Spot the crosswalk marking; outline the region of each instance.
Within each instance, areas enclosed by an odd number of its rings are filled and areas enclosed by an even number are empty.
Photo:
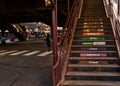
[[[0,54],[2,52],[8,51],[6,50],[0,50]]]
[[[1,55],[3,55],[15,52],[18,50],[11,50],[13,51],[9,51],[1,53],[0,54]]]
[[[34,55],[35,56],[46,56],[52,53],[52,51],[48,52],[48,51],[41,52],[40,50],[32,50],[34,51],[26,50],[0,50],[0,56],[4,55],[17,56],[17,55],[28,56]]]
[[[23,54],[23,56],[30,56],[34,54],[41,52],[39,51],[34,51],[32,52],[28,52],[30,53]]]
[[[12,56],[17,55],[18,55],[29,51],[30,50],[24,50],[22,51],[10,54],[8,55],[14,55]]]
[[[36,56],[45,56],[52,53],[52,51],[47,52],[49,51],[45,52],[44,52]]]

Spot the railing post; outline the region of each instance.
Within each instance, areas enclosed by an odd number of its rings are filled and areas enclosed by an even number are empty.
[[[55,65],[58,58],[57,51],[57,0],[51,0],[52,2],[52,35],[53,43],[52,41],[53,49],[53,65]]]

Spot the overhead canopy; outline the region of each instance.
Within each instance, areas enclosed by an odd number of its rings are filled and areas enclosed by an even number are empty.
[[[51,25],[51,16],[52,18],[51,12],[52,8],[51,10],[51,6],[46,6],[45,1],[46,0],[0,0],[0,23],[16,23],[31,22],[43,22],[49,25]],[[58,4],[57,6],[58,10],[58,24],[59,26],[63,26],[65,22],[67,14],[68,6],[68,0],[57,0]],[[69,1],[72,5],[72,1],[74,0],[69,0]]]

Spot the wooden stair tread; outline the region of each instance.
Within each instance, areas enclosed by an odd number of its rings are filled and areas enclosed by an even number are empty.
[[[100,57],[102,58],[96,57],[71,57],[70,60],[118,60],[118,58],[114,57]]]
[[[78,80],[67,80],[63,82],[63,85],[70,86],[120,86],[120,82],[116,81],[95,81],[89,80],[91,81]]]
[[[68,67],[101,67],[105,68],[106,67],[111,67],[109,68],[113,67],[117,67],[120,68],[120,65],[114,64],[110,65],[112,64],[105,65],[95,64],[87,64],[89,65],[85,64],[87,65],[79,64],[69,64]]]
[[[74,76],[72,75],[77,76],[120,76],[120,73],[116,72],[67,72],[66,75],[69,76],[67,75]]]

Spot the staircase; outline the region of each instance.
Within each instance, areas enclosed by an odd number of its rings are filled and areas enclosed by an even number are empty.
[[[82,10],[81,17],[78,21],[76,27],[73,40],[71,47],[71,52],[69,60],[67,66],[63,81],[61,86],[120,86],[120,68],[118,54],[114,37],[110,21],[106,16],[105,10],[104,7],[103,0],[83,0],[83,6]]]

